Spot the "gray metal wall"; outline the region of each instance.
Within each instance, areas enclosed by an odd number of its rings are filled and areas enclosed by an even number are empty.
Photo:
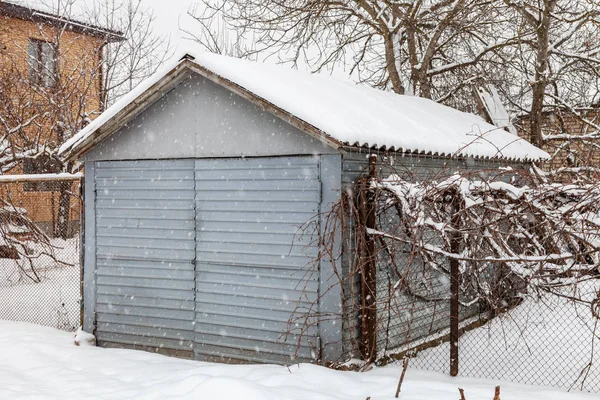
[[[195,298],[194,287],[195,232],[193,202],[195,193],[194,186],[193,161],[171,161],[98,162],[95,167],[96,205],[95,232],[96,248],[96,289],[95,308],[97,325],[96,334],[98,341],[107,346],[126,344],[130,346],[160,348],[173,354],[190,357],[194,338]]]
[[[186,79],[109,138],[95,146],[84,158],[86,171],[85,204],[85,260],[84,327],[91,331],[94,327],[96,292],[103,289],[96,286],[96,229],[103,229],[101,220],[96,220],[95,198],[105,186],[93,178],[96,170],[106,168],[107,161],[116,161],[115,165],[128,165],[129,161],[119,164],[121,160],[179,159],[173,163],[190,163],[200,199],[196,205],[222,207],[214,211],[205,211],[207,218],[211,218],[221,211],[220,218],[229,218],[226,207],[245,205],[256,207],[260,202],[253,203],[212,199],[208,195],[221,195],[231,199],[238,195],[250,194],[250,191],[236,191],[228,182],[245,177],[259,185],[272,185],[268,191],[258,190],[254,195],[268,196],[261,212],[271,212],[271,218],[289,218],[295,224],[315,209],[315,204],[291,202],[292,207],[304,207],[296,216],[292,208],[283,213],[276,211],[285,204],[276,200],[276,196],[294,194],[314,196],[313,178],[318,175],[323,189],[319,188],[323,200],[317,203],[318,211],[324,212],[338,198],[341,187],[341,157],[338,151],[326,145],[217,85],[193,73]],[[229,266],[215,272],[215,266],[206,265],[207,269],[200,278],[207,280],[202,287],[219,285],[218,280],[247,279],[248,285],[229,285],[247,289],[258,274],[242,275],[227,270],[241,259],[249,262],[252,257],[247,255],[248,245],[238,244],[239,254],[227,253],[224,242],[214,241],[228,238],[228,230],[206,237],[221,256],[230,255]],[[279,245],[272,244],[271,253],[278,253],[280,268],[264,268],[255,290],[274,284],[296,285],[297,277],[286,279],[280,276],[283,270],[291,272],[298,266],[298,257],[286,257],[291,249],[283,243],[291,237],[289,233],[279,236]],[[327,294],[319,297],[318,311],[339,315],[339,291],[331,287],[335,278],[328,263],[322,261],[316,283],[312,280],[309,286],[310,300],[314,299],[314,289]],[[318,325],[320,333],[323,356],[328,359],[337,359],[342,355],[339,324],[333,317]],[[267,353],[258,356],[246,350],[233,350],[209,335],[216,331],[217,320],[213,326],[196,327],[194,338],[223,348],[225,357],[235,356],[246,359],[267,358]],[[203,171],[203,165],[213,165],[220,159],[229,163],[233,156],[249,167],[246,171],[212,168]],[[281,169],[261,169],[261,161],[250,161],[249,157],[284,156],[276,161],[285,163]],[[270,348],[275,358],[282,353],[289,353],[289,346],[276,348],[272,341],[275,333],[270,332],[264,346]],[[210,303],[211,310],[231,308],[230,314],[240,315],[254,310]],[[248,224],[231,221],[214,222],[224,229],[246,229]],[[304,177],[285,183],[271,179],[269,174],[290,174],[291,178]],[[280,311],[272,326],[281,327],[282,313],[289,312],[290,304],[280,305]],[[223,191],[201,190],[205,178],[223,189]],[[198,254],[200,263],[210,245],[199,242]],[[207,358],[211,356],[207,345],[195,352],[198,357]],[[251,236],[231,231],[232,240],[249,240]],[[297,155],[308,155],[310,167],[305,160],[300,162],[301,169],[294,165]],[[302,357],[312,357],[307,348],[315,344],[306,342],[302,347]],[[259,241],[271,236],[251,235],[257,240],[256,249],[267,245]],[[254,329],[257,321],[241,319],[239,323]],[[233,326],[219,331],[229,333],[233,342],[237,328]],[[215,294],[206,297],[230,303],[232,299]],[[272,299],[262,303],[274,306],[282,300]],[[257,211],[245,210],[244,215],[258,215]],[[226,323],[233,321],[235,315],[228,315]],[[206,306],[198,296],[198,307]],[[310,341],[314,342],[314,332],[310,332]],[[250,342],[235,342],[248,347]],[[246,176],[232,176],[237,172]],[[166,232],[156,231],[162,236]],[[290,289],[292,295],[298,291]]]
[[[393,312],[384,309],[378,313],[378,326],[387,328],[378,330],[378,350],[392,349],[418,339],[435,333],[449,326],[449,301],[426,302],[407,295],[402,294],[394,297]],[[386,177],[392,174],[398,174],[404,179],[415,181],[441,180],[457,171],[479,171],[505,166],[520,168],[522,164],[506,162],[469,159],[451,159],[417,155],[394,155],[378,154],[377,169],[379,177]],[[360,284],[358,279],[354,282],[349,282],[346,291],[354,296],[346,300],[348,316],[346,318],[347,327],[344,331],[345,347],[355,347],[361,334],[357,311],[359,302]],[[428,288],[425,294],[443,297],[450,296],[450,282],[442,275],[433,271],[425,273],[415,266],[415,260],[410,261],[406,254],[396,254],[396,262],[401,264],[404,257],[406,264],[412,263],[411,270],[415,271],[412,278],[416,282],[428,282]],[[344,152],[342,165],[344,190],[348,190],[357,179],[368,170],[368,155],[373,153],[366,152]],[[382,298],[388,298],[389,283],[395,284],[396,276],[388,271],[385,262],[380,262],[377,270],[378,295]],[[476,306],[460,309],[462,318],[466,318],[476,313]],[[351,265],[351,260],[344,260],[343,265],[348,269]],[[415,292],[422,292],[417,285],[415,285]]]
[[[333,276],[327,264],[308,265],[318,252],[316,240],[321,228],[320,215],[340,196],[341,156],[306,156],[300,157],[203,159],[199,160],[116,161],[86,162],[86,191],[85,328],[91,330],[96,325],[96,334],[100,345],[138,348],[205,360],[267,362],[311,361],[321,354],[328,359],[336,359],[342,355],[339,324],[333,318],[321,325],[313,319],[299,339],[299,329],[287,326],[290,316],[323,310],[339,313],[339,293],[331,289],[321,297],[321,279],[326,282]],[[305,235],[298,229],[311,220]],[[325,337],[327,341],[321,350],[320,337]]]
[[[317,325],[311,326],[299,337],[300,330],[288,325],[289,317],[296,312],[302,313],[317,305],[319,284],[318,267],[312,270],[306,265],[318,255],[317,243],[311,241],[313,232],[318,234],[318,219],[321,187],[318,157],[284,157],[286,158],[218,159],[196,161],[197,284],[196,289],[196,353],[198,358],[228,362],[232,360],[269,361],[294,360],[296,353],[296,344],[299,340],[298,359],[304,361],[315,359],[319,352]],[[305,224],[312,220],[305,236],[301,229]]]

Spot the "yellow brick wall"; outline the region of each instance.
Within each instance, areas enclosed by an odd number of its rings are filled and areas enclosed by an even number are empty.
[[[99,52],[103,43],[103,39],[67,31],[63,31],[54,27],[19,19],[0,16],[0,69],[9,63],[17,66],[26,77],[28,67],[27,52],[29,39],[37,39],[58,44],[59,50],[59,68],[62,81],[76,76],[77,80],[74,86],[79,88],[82,93],[87,91],[86,105],[89,110],[96,110],[99,106],[99,82],[97,74],[98,70]]]
[[[84,113],[92,119],[100,113],[100,72],[99,67],[100,51],[104,41],[100,38],[67,31],[61,31],[55,27],[0,15],[0,74],[16,74],[26,78],[28,73],[28,47],[29,39],[44,40],[58,45],[59,63],[59,78],[62,86],[69,89],[59,95],[60,104],[64,105],[73,119]],[[52,223],[56,220],[59,192],[28,192],[23,190],[23,183],[17,184],[0,184],[0,195],[3,200],[9,198],[17,206],[25,208],[32,219],[37,222]],[[57,117],[52,114],[40,121],[42,135],[54,145],[58,145],[58,136],[51,129]],[[71,202],[71,221],[79,221],[80,204],[74,197]],[[33,89],[23,82],[18,88],[30,94]],[[17,166],[8,173],[16,174],[22,173],[22,166]],[[77,183],[73,183],[73,192],[78,193]],[[38,127],[31,135],[39,133]]]
[[[59,192],[25,192],[23,183],[0,183],[0,199],[7,201],[16,207],[20,207],[25,209],[29,218],[34,221],[54,224],[57,220],[59,200]],[[77,196],[79,191],[79,182],[72,182],[70,186],[73,197],[71,195],[69,221],[78,221],[80,218],[80,200]]]

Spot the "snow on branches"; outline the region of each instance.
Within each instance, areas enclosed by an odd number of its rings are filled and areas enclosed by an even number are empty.
[[[17,280],[30,280],[37,283],[41,281],[40,271],[38,265],[40,259],[48,259],[57,264],[61,264],[64,262],[58,260],[55,253],[55,248],[48,237],[27,215],[26,210],[16,207],[7,201],[0,200],[0,253],[3,258],[9,258],[14,259],[18,268],[18,275]]]
[[[449,275],[448,262],[453,259],[459,261],[462,291],[471,294],[471,298],[494,310],[503,308],[511,298],[519,297],[526,292],[546,291],[563,296],[576,297],[571,290],[580,282],[600,277],[600,200],[600,185],[578,185],[545,182],[539,177],[523,171],[507,170],[491,174],[457,173],[444,180],[415,183],[408,182],[395,175],[379,180],[372,181],[371,189],[376,192],[378,227],[369,233],[382,239],[383,246],[408,254],[422,263],[424,267]],[[458,247],[452,250],[452,240],[458,240]],[[395,265],[396,269],[400,270],[405,266]]]

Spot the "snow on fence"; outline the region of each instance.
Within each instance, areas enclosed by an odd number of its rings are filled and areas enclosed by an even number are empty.
[[[42,175],[0,175],[0,319],[29,322],[72,331],[80,325],[80,233],[81,217],[80,174],[46,174]]]

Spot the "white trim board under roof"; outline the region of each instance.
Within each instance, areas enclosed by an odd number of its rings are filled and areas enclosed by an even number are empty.
[[[199,74],[248,100],[310,135],[335,148],[354,147],[452,157],[456,156],[520,161],[546,159],[548,154],[530,143],[484,121],[481,117],[456,110],[427,99],[386,92],[319,74],[312,74],[291,69],[284,66],[259,63],[205,52],[196,53],[186,50],[122,98],[60,148],[60,154],[68,158],[78,157],[128,123],[191,73]]]

